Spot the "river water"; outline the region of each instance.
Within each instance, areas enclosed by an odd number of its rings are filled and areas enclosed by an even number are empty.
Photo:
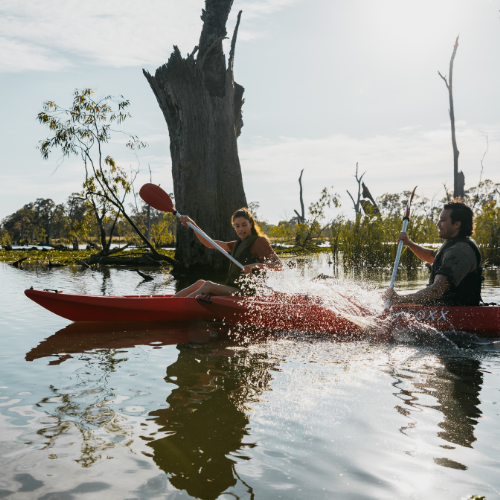
[[[155,281],[145,282],[132,270],[83,271],[78,268],[31,268],[18,270],[1,263],[0,268],[0,498],[61,500],[82,499],[297,499],[464,499],[474,494],[500,498],[500,343],[466,337],[464,342],[448,342],[436,333],[424,341],[398,340],[386,344],[369,340],[340,341],[329,336],[241,331],[204,323],[100,324],[74,324],[47,311],[25,297],[22,291],[28,287],[59,289],[69,292],[107,295],[168,293],[180,286],[166,271],[148,270]],[[380,304],[380,292],[390,281],[389,270],[339,275],[335,286],[366,304]],[[297,267],[269,280],[273,286],[309,289],[313,275],[333,273],[324,256],[299,260]],[[425,285],[426,270],[411,273],[401,272],[397,282],[402,289],[413,290]],[[484,299],[500,301],[500,271],[487,271]]]

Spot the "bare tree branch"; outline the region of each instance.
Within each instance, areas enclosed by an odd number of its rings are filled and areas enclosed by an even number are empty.
[[[233,72],[234,59],[235,52],[235,48],[238,31],[241,17],[242,11],[240,10],[237,17],[237,21],[233,34],[231,42],[231,46],[228,65],[228,69],[232,72]]]

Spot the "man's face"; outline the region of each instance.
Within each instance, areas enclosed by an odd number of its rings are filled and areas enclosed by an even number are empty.
[[[458,236],[460,230],[461,222],[457,220],[453,225],[451,218],[451,209],[446,209],[441,212],[437,225],[439,237],[447,240],[452,238]]]

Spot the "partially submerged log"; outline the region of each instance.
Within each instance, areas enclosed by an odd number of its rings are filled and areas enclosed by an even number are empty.
[[[11,264],[12,267],[19,268],[21,267],[23,262],[28,259],[28,257],[24,257]]]
[[[60,267],[65,267],[66,265],[67,264],[56,263],[52,263],[50,259],[48,259],[48,266],[49,268]]]
[[[78,265],[79,263],[82,267],[86,267],[87,269],[91,269],[91,268],[85,261],[78,259],[75,261]]]
[[[95,254],[88,258],[85,262],[89,265],[94,264],[101,263],[102,259],[103,259],[112,255],[123,251],[127,248],[128,248],[129,244],[128,244],[123,247],[120,247],[113,249],[106,250],[102,250],[96,254]]]
[[[144,273],[143,273],[137,269],[133,270],[145,280],[143,281],[153,281],[154,279],[154,278]]]

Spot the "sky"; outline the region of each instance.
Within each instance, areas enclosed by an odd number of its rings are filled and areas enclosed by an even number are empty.
[[[323,187],[331,187],[341,195],[343,213],[352,217],[354,208],[345,190],[355,194],[357,187],[354,175],[357,162],[372,195],[407,191],[418,185],[417,195],[440,199],[445,195],[443,184],[453,187],[453,166],[447,90],[437,71],[447,76],[455,38],[460,35],[454,70],[454,94],[460,169],[465,173],[466,188],[477,184],[481,174],[481,160],[487,148],[482,179],[500,180],[500,0],[314,0],[235,0],[226,29],[231,36],[239,9],[243,11],[236,49],[235,80],[245,87],[244,124],[238,145],[247,200],[260,203],[260,216],[272,223],[291,217],[300,204],[298,178],[302,169],[305,205],[317,200]],[[74,89],[93,88],[97,95],[122,95],[130,101],[132,118],[123,125],[123,130],[137,135],[150,145],[135,156],[125,149],[125,137],[115,136],[108,150],[123,168],[142,168],[136,185],[149,181],[149,164],[153,180],[171,193],[173,189],[167,125],[142,70],[153,72],[168,59],[174,44],[186,55],[198,42],[202,24],[200,17],[205,0],[85,0],[2,0],[0,7],[0,220],[36,198],[50,198],[62,204],[72,192],[79,192],[85,171],[78,159],[63,159],[57,154],[45,161],[36,147],[49,133],[35,118],[47,99],[69,107]]]

